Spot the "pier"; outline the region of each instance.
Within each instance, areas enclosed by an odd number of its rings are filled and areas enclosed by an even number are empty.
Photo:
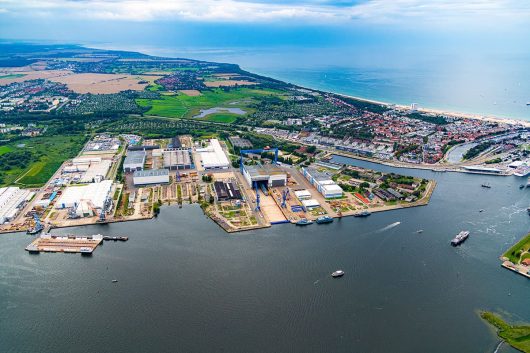
[[[57,236],[46,233],[36,239],[24,249],[30,253],[51,252],[76,253],[86,254],[88,255],[92,254],[95,249],[103,240],[103,236],[99,234],[88,236],[76,236],[72,235],[62,236]]]

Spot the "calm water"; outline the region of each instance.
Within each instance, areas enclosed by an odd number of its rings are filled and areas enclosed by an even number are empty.
[[[304,86],[391,103],[409,105],[414,101],[422,107],[452,111],[526,120],[530,120],[530,106],[525,106],[530,100],[530,57],[528,53],[512,53],[464,51],[436,52],[431,49],[421,50],[403,50],[364,46],[313,48],[302,47],[176,48],[169,43],[166,47],[138,47],[133,49],[156,55],[185,57],[222,62],[236,63],[248,70]],[[131,50],[131,45],[122,48]]]
[[[501,268],[498,256],[510,245],[530,230],[530,220],[525,209],[530,203],[530,189],[519,191],[520,178],[399,170],[404,173],[437,179],[439,183],[429,206],[374,214],[366,219],[346,218],[328,225],[303,227],[280,225],[264,230],[228,235],[203,215],[198,207],[165,207],[156,220],[60,230],[56,233],[127,235],[131,238],[127,243],[105,243],[89,258],[78,255],[54,254],[30,255],[23,250],[32,238],[24,234],[0,235],[0,352],[387,352],[493,352],[498,340],[477,315],[477,310],[488,309],[510,313],[513,320],[530,321],[530,281]],[[460,248],[452,248],[448,242],[460,229],[469,229],[473,235]],[[330,279],[329,274],[340,267],[347,275],[338,280]],[[487,190],[479,186],[486,181],[493,186]],[[356,164],[374,166],[363,161]],[[505,347],[502,352],[513,352]]]

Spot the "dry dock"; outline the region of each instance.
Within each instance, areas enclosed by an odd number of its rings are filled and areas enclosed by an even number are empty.
[[[96,247],[103,241],[103,235],[79,236],[70,235],[66,236],[57,236],[49,234],[43,234],[27,246],[25,250],[31,253],[50,252],[77,253],[88,254],[92,254]]]

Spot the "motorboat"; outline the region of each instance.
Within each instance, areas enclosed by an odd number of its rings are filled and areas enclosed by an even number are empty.
[[[346,273],[342,270],[338,270],[336,271],[335,271],[330,275],[335,278],[341,277]]]

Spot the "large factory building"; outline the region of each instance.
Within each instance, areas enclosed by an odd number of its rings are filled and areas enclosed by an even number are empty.
[[[200,148],[196,150],[200,155],[202,165],[205,170],[228,169],[230,165],[230,163],[219,142],[217,139],[211,139],[208,147],[204,148]]]
[[[249,185],[252,187],[255,181],[259,184],[263,184],[267,187],[279,187],[287,185],[287,176],[286,172],[276,165],[270,164],[264,165],[243,165],[243,174]]]
[[[164,184],[169,183],[169,171],[166,169],[155,169],[152,170],[135,171],[133,175],[133,182],[135,186],[139,185],[143,185]]]
[[[302,168],[302,172],[305,177],[325,198],[339,198],[343,196],[343,192],[342,188],[333,181],[330,174],[325,172],[321,172],[314,168],[308,167]]]
[[[123,171],[126,172],[132,172],[140,170],[143,170],[146,158],[146,153],[144,150],[138,151],[133,151],[129,150],[123,164]]]

